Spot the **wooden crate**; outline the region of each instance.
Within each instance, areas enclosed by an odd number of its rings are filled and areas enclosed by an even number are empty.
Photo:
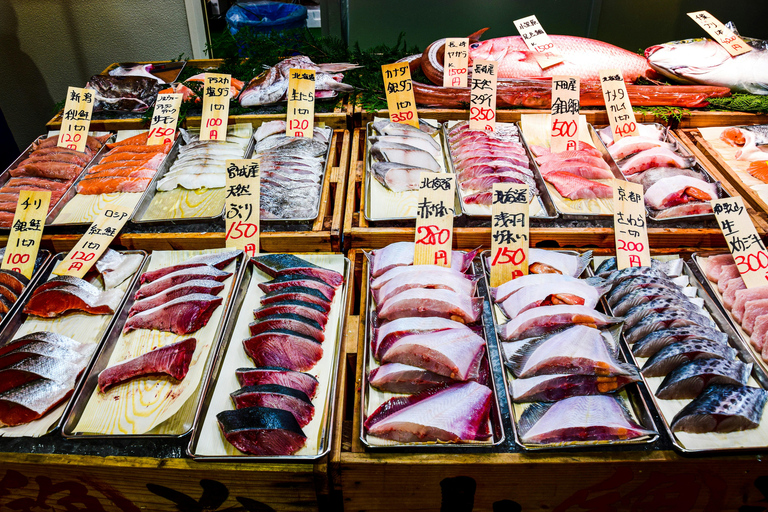
[[[379,248],[398,241],[413,241],[415,234],[415,227],[378,227],[369,223],[364,216],[364,192],[363,187],[365,171],[365,128],[355,128],[352,142],[343,236],[343,246],[345,250],[353,248]],[[576,228],[544,227],[531,227],[530,234],[530,246],[557,247],[614,247],[614,231],[612,227],[580,227]],[[725,240],[718,228],[686,229],[659,227],[648,228],[649,242],[652,247],[725,247]],[[454,247],[462,249],[473,249],[479,247],[489,248],[491,238],[489,222],[487,227],[455,227],[453,233]],[[768,222],[750,210],[757,226],[758,232],[762,234],[768,233]],[[726,184],[726,189],[732,194],[737,191]],[[714,169],[713,174],[718,174]]]
[[[331,482],[341,491],[345,512],[363,511],[422,510],[464,511],[599,510],[735,510],[765,510],[765,468],[759,455],[723,455],[716,457],[684,458],[669,450],[656,450],[542,453],[532,454],[517,452],[473,454],[421,454],[367,452],[358,437],[361,399],[364,323],[357,316],[363,310],[362,296],[357,296],[358,305],[351,304],[347,323],[346,368],[340,368],[347,381],[346,391],[339,394],[331,466]],[[365,259],[360,250],[352,250],[349,255],[357,272],[356,283],[362,279]],[[689,253],[697,249],[675,250],[659,252]]]

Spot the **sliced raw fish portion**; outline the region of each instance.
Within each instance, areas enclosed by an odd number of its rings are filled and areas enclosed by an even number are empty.
[[[612,307],[614,314],[623,316],[637,306],[662,298],[680,301],[686,301],[687,297],[682,289],[676,288],[638,288],[623,297]]]
[[[397,135],[383,135],[381,136],[374,136],[368,137],[368,141],[372,144],[382,143],[383,147],[389,144],[406,145],[427,152],[433,156],[436,160],[442,157],[440,146],[435,141],[417,137],[412,138],[407,136]]]
[[[768,299],[768,286],[761,286],[761,287],[739,290],[735,292],[735,300],[731,311],[735,319],[740,323],[742,322],[747,303],[752,301]]]
[[[765,390],[747,386],[736,386],[724,384],[711,384],[697,397],[683,408],[673,419],[671,425],[672,430],[676,432],[704,433],[711,432],[727,433],[757,428],[761,420],[768,394]]]
[[[232,276],[232,273],[223,271],[211,266],[207,265],[203,266],[183,269],[166,275],[156,280],[141,286],[137,291],[135,295],[136,300],[147,298],[182,283],[194,280],[215,280],[221,282]]]
[[[404,265],[394,267],[377,277],[371,280],[370,286],[371,290],[378,290],[395,278],[406,280],[407,279],[415,279],[420,274],[424,272],[443,272],[449,275],[464,275],[463,272],[458,272],[457,269],[433,265]],[[466,279],[474,279],[470,276],[465,276]]]
[[[741,277],[739,277],[729,281],[726,285],[725,293],[724,291],[723,296],[723,302],[725,307],[728,311],[732,310],[734,303],[736,299],[736,293],[738,290],[742,290],[746,289],[746,285]]]
[[[371,273],[372,277],[377,278],[389,270],[395,267],[413,265],[415,245],[413,242],[396,242],[383,248],[372,251],[373,258],[371,262]],[[465,272],[469,267],[477,251],[472,251],[467,253],[459,251],[452,251],[451,267],[461,272]]]
[[[684,157],[667,148],[660,148],[649,149],[627,159],[619,164],[620,169],[624,175],[630,175],[655,167],[669,167],[690,168],[695,162],[694,157]]]
[[[171,332],[178,335],[186,335],[203,328],[207,324],[216,308],[222,304],[223,298],[208,294],[200,293],[195,293],[179,297],[157,307],[140,312],[128,319],[123,329],[125,333],[138,329],[150,329]]]
[[[299,301],[311,303],[320,307],[327,313],[330,309],[330,299],[321,292],[313,288],[294,286],[266,293],[261,299],[262,306],[273,305],[279,303],[283,303],[287,301]]]
[[[301,333],[314,339],[319,342],[325,341],[323,327],[319,323],[311,319],[295,313],[289,313],[277,313],[273,315],[256,319],[257,320],[249,325],[249,329],[251,336],[275,329],[286,329]]]
[[[560,282],[555,285],[540,285],[528,286],[520,289],[501,304],[502,309],[508,318],[514,318],[519,314],[533,308],[560,304],[581,305],[594,308],[604,289],[599,290],[582,280]]]
[[[388,299],[404,291],[416,288],[445,289],[469,296],[474,295],[477,279],[449,268],[432,266],[420,266],[412,266],[421,271],[404,273],[390,280],[380,288],[372,291],[378,308],[384,307]]]
[[[687,285],[687,279],[684,283],[665,278],[638,276],[638,277],[628,279],[621,282],[614,286],[608,293],[608,304],[612,307],[618,304],[624,296],[640,288],[669,288],[678,290],[683,286]]]
[[[576,396],[593,395],[609,393],[613,393],[622,389],[627,385],[640,380],[639,374],[635,371],[629,375],[608,375],[556,374],[539,376],[521,379],[515,379],[510,382],[510,394],[514,402],[554,402]]]
[[[700,314],[687,311],[674,310],[672,311],[665,311],[658,313],[653,313],[647,316],[624,333],[627,342],[633,344],[650,334],[659,330],[670,328],[688,326],[704,326],[716,329],[716,325],[711,319]]]
[[[645,194],[645,201],[647,206],[656,209],[663,209],[676,206],[691,201],[701,201],[708,202],[719,197],[716,184],[707,182],[701,179],[695,178],[688,176],[674,176],[659,180],[649,187]]]
[[[80,278],[66,275],[62,276],[54,276],[37,286],[34,293],[39,293],[51,289],[63,286],[72,286],[80,288],[85,292],[91,295],[97,295],[102,291],[92,284]]]
[[[13,426],[25,424],[43,417],[66,401],[73,394],[74,381],[62,383],[46,378],[42,378],[0,393],[0,426]]]
[[[724,266],[733,265],[735,261],[730,253],[726,253],[708,257],[704,262],[705,272],[709,279],[716,282],[718,281],[719,274]]]
[[[727,282],[728,281],[735,278],[740,277],[740,273],[736,264],[731,265],[727,265],[723,266],[720,272],[718,280],[718,290],[721,294],[724,293]]]
[[[378,142],[370,147],[370,153],[375,160],[384,161],[395,162],[424,168],[434,172],[439,172],[442,170],[440,165],[430,153],[405,144],[389,143]]]
[[[141,312],[158,307],[174,299],[182,297],[191,294],[198,294],[217,295],[224,289],[224,284],[218,281],[210,279],[202,279],[196,280],[186,281],[166,289],[156,294],[134,302],[128,314],[129,318]]]
[[[669,373],[683,364],[696,359],[719,359],[734,360],[737,356],[736,350],[726,344],[707,340],[693,339],[674,343],[663,348],[646,361],[641,371],[646,377],[661,377]]]
[[[653,210],[652,213],[656,219],[660,219],[692,216],[697,215],[705,215],[714,213],[710,202],[702,202],[696,201],[667,208],[663,210]]]
[[[711,328],[700,326],[687,326],[656,331],[648,335],[632,345],[633,354],[638,357],[651,357],[664,347],[681,341],[692,340],[707,340],[728,345],[728,337],[725,333]]]
[[[449,290],[441,289],[430,289],[418,288],[403,291],[391,297],[378,311],[378,319],[394,320],[408,316],[413,317],[425,317],[440,316],[448,318],[455,316],[460,318],[467,323],[474,323],[479,319],[482,313],[483,298],[472,297]]]
[[[394,341],[406,335],[446,329],[464,328],[465,324],[447,318],[437,317],[404,317],[380,325],[374,329],[374,338],[372,341],[372,351],[376,359],[380,360],[383,353]]]
[[[557,273],[547,273],[537,274],[531,273],[506,282],[497,288],[491,288],[491,296],[495,303],[499,303],[503,302],[520,290],[529,287],[537,287],[541,286],[552,287],[556,287],[561,283],[582,282],[580,279],[566,275],[562,275]],[[587,283],[599,285],[603,282],[600,278],[584,279]]]
[[[760,300],[755,300],[745,303],[744,313],[742,317],[741,324],[742,329],[749,335],[751,335],[753,331],[755,320],[760,316],[768,314],[768,299],[758,299]]]
[[[250,386],[272,384],[276,384],[299,390],[306,394],[310,399],[314,398],[319,384],[318,380],[312,375],[280,367],[259,367],[255,368],[239,368],[235,373],[238,381],[242,387]]]
[[[51,318],[57,317],[69,311],[82,311],[90,314],[101,315],[112,314],[118,306],[122,297],[122,292],[113,289],[98,293],[94,295],[82,287],[66,284],[45,289],[41,292],[34,291],[24,308],[24,313],[42,317]]]
[[[699,172],[693,169],[686,168],[682,169],[674,167],[656,167],[631,175],[627,177],[628,181],[641,184],[645,193],[654,183],[661,180],[677,176],[685,176],[698,179],[702,179],[703,175]]]
[[[529,268],[533,267],[532,273],[558,273],[573,277],[578,278],[586,268],[591,260],[592,252],[588,251],[582,254],[578,255],[567,254],[562,252],[535,248],[529,249]]]
[[[257,267],[272,277],[288,275],[307,275],[320,278],[332,286],[337,287],[343,282],[343,276],[339,273],[332,270],[320,267],[298,257],[288,254],[269,254],[251,258]]]
[[[407,393],[409,394],[420,393],[434,387],[452,384],[454,380],[448,377],[417,367],[399,363],[389,363],[380,366],[371,370],[368,376],[368,381],[371,386],[382,391],[393,393]]]
[[[94,348],[68,337],[54,333],[45,331],[41,331],[26,335],[11,341],[9,341],[0,346],[0,357],[19,349],[26,345],[33,343],[42,342],[73,351],[85,354],[90,354]]]
[[[252,358],[257,366],[278,366],[297,371],[307,371],[314,367],[321,358],[323,353],[322,345],[311,337],[286,329],[276,329],[245,339],[243,342],[246,353]]]
[[[620,321],[621,319],[608,316],[586,306],[557,305],[528,310],[500,327],[498,332],[504,340],[515,340],[535,336],[539,336],[558,329],[573,325],[583,325],[600,328]]]
[[[16,295],[20,295],[24,289],[29,283],[29,279],[21,273],[11,270],[0,269],[0,283],[13,291]]]
[[[289,313],[294,313],[313,320],[323,327],[327,324],[328,318],[326,310],[316,304],[295,300],[288,300],[280,302],[274,303],[263,306],[258,309],[254,310],[254,318],[257,319],[265,318],[276,314]]]
[[[135,274],[141,265],[144,259],[143,254],[128,254],[125,255],[121,265],[113,269],[106,269],[101,273],[104,284],[104,288],[108,290],[116,287]]]
[[[420,181],[420,176],[421,172],[435,172],[428,169],[395,162],[374,162],[371,168],[374,177],[384,186],[394,192],[402,192],[410,190],[418,190]]]
[[[692,301],[675,298],[659,297],[631,308],[625,315],[624,327],[627,331],[650,314],[666,311],[687,311],[695,313],[700,311],[701,307]]]
[[[61,384],[66,384],[74,387],[75,380],[84,368],[84,364],[76,363],[40,355],[31,355],[21,361],[0,369],[0,393],[9,390],[38,379],[49,379]]]
[[[303,287],[314,288],[318,290],[331,300],[335,294],[335,287],[330,285],[320,278],[306,275],[285,275],[276,277],[270,281],[263,283],[259,283],[259,288],[266,293],[286,288],[299,286]]]
[[[15,349],[0,356],[0,368],[4,368],[23,360],[34,355],[39,355],[54,359],[60,359],[78,365],[85,366],[87,359],[95,347],[83,344],[76,347],[78,351],[41,341],[34,341],[19,346]]]
[[[308,396],[302,391],[293,388],[275,384],[263,384],[243,387],[230,394],[231,398],[237,409],[252,407],[263,407],[284,410],[292,413],[301,427],[306,426],[311,420],[314,414],[314,408]]]
[[[241,249],[232,251],[198,255],[191,258],[181,263],[146,272],[141,275],[140,280],[141,284],[152,282],[169,274],[190,268],[199,267],[208,265],[216,268],[221,271],[242,253]]]
[[[567,172],[557,171],[553,171],[543,176],[545,180],[553,185],[559,194],[565,198],[573,200],[612,198],[612,188],[608,185],[577,176]]]
[[[306,436],[292,413],[278,409],[258,407],[249,407],[240,409],[223,411],[217,414],[217,419],[221,430],[227,441],[240,451],[244,453],[260,456],[279,455],[291,455],[303,447],[306,441]]]
[[[611,171],[598,167],[591,166],[587,164],[563,162],[551,164],[547,166],[542,166],[541,171],[544,178],[547,179],[547,175],[552,172],[559,172],[568,173],[578,177],[590,180],[599,179],[613,179],[614,175]]]
[[[632,136],[630,137],[624,137],[613,143],[607,150],[615,160],[618,161],[632,155],[652,148],[661,147],[674,151],[674,145],[660,140],[655,137]]]
[[[710,359],[696,359],[677,368],[667,375],[655,393],[657,397],[663,399],[694,399],[709,384],[721,384],[746,385],[752,370],[752,363],[746,364],[738,360]]]

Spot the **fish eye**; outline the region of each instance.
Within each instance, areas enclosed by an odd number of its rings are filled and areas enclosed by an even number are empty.
[[[470,48],[473,49],[478,48],[480,45],[480,43],[474,43],[470,45]]]

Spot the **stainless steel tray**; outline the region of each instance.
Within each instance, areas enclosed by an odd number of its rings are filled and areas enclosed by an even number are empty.
[[[526,451],[530,451],[583,449],[589,447],[599,447],[652,444],[658,440],[658,433],[626,441],[600,441],[541,444],[526,444],[520,439],[514,405],[509,395],[509,379],[515,378],[505,364],[506,356],[501,343],[498,339],[499,316],[500,312],[490,297],[490,268],[487,262],[491,251],[484,251],[480,256],[482,261],[484,278],[489,295],[488,299],[491,306],[494,325],[494,335],[499,346],[501,362],[504,366],[504,382],[516,444]],[[625,392],[627,400],[632,406],[635,417],[645,429],[657,431],[646,401],[641,390],[640,383],[632,383],[625,387],[621,393],[615,394],[618,396]],[[622,344],[617,340],[619,348],[619,361],[628,362]],[[580,256],[579,252],[563,250],[558,252],[571,255]],[[587,277],[593,276],[589,265],[585,271]],[[616,339],[617,333],[612,332]],[[613,331],[618,330],[614,326]]]
[[[102,158],[108,152],[105,145],[102,149],[86,167],[75,182],[67,191],[54,209],[49,212],[46,223],[48,225],[74,227],[87,227],[91,225],[93,221],[88,221],[65,223],[55,223],[56,219],[66,204],[77,195],[77,185],[85,176],[91,167],[98,164]],[[170,164],[176,157],[180,143],[181,137],[177,137],[169,152],[161,164],[134,208],[131,214],[131,218],[134,217],[139,206],[143,201],[150,189],[155,189],[158,178],[168,170]]]
[[[318,454],[312,455],[261,456],[244,454],[234,455],[204,455],[197,452],[202,429],[202,424],[209,413],[211,402],[227,352],[234,341],[234,349],[241,349],[241,340],[232,340],[236,324],[236,319],[240,316],[244,301],[254,273],[255,266],[250,258],[244,267],[240,284],[235,295],[230,313],[230,319],[223,334],[212,368],[204,384],[204,399],[199,402],[195,416],[193,433],[187,448],[187,454],[194,459],[206,461],[234,461],[300,463],[315,461],[329,454],[335,413],[335,401],[342,345],[346,320],[345,315],[348,289],[351,275],[350,261],[344,257],[344,283],[337,294],[342,303],[337,326],[338,332],[334,343],[332,360],[333,371],[322,413],[322,426]],[[322,343],[325,350],[332,340],[327,339]]]
[[[38,258],[42,257],[42,260],[39,266],[34,269],[33,274],[29,281],[29,284],[24,288],[14,304],[0,321],[0,334],[11,318],[16,314],[16,310],[20,308],[22,304],[26,303],[28,297],[31,293],[39,284],[41,276],[46,268],[52,256],[49,250],[43,249],[38,250]]]
[[[107,367],[110,358],[120,339],[123,327],[128,318],[128,314],[135,301],[134,296],[141,284],[138,278],[146,271],[151,261],[151,255],[144,260],[137,272],[131,285],[126,293],[122,307],[109,329],[106,337],[97,353],[91,367],[87,373],[80,390],[77,394],[71,408],[68,412],[62,427],[62,434],[65,438],[82,439],[136,438],[137,439],[176,438],[184,436],[192,430],[192,423],[186,431],[169,434],[106,434],[73,432],[77,425],[94,391],[98,385],[98,375]],[[222,333],[229,321],[232,300],[241,278],[245,255],[241,254],[236,261],[237,266],[233,276],[233,282],[228,295],[224,299],[223,307],[225,308],[215,334],[210,353],[201,377],[201,382],[205,382],[212,365],[213,357],[221,340]],[[191,396],[189,400],[198,399],[202,396],[198,392]]]
[[[429,442],[425,443],[406,443],[390,444],[379,446],[369,443],[365,431],[364,424],[368,407],[369,391],[368,375],[369,371],[371,339],[376,313],[375,305],[370,288],[370,263],[366,257],[363,264],[365,280],[363,284],[363,291],[365,295],[365,303],[361,310],[361,315],[365,315],[365,334],[362,375],[362,402],[360,410],[360,428],[359,437],[362,443],[370,450],[396,450],[400,451],[417,450],[450,450],[454,449],[469,450],[480,450],[500,445],[505,441],[505,437],[496,382],[493,373],[488,345],[489,341],[485,336],[486,330],[483,318],[480,324],[483,330],[483,337],[486,341],[485,356],[489,371],[493,396],[490,418],[492,435],[492,442],[460,443]],[[472,264],[473,276],[476,269],[474,263]]]

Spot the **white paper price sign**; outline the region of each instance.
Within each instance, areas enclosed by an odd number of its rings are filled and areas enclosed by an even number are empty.
[[[491,236],[491,262],[490,287],[496,287],[518,277],[528,274],[529,218],[528,186],[523,184],[503,183],[493,184]]]
[[[619,69],[600,70],[600,80],[602,92],[614,141],[626,136],[638,136],[639,132],[633,110],[630,103],[622,73]]]
[[[200,140],[226,140],[229,107],[231,91],[231,76],[227,74],[206,73],[204,81],[205,85],[203,97],[203,108],[200,132]]]
[[[544,69],[563,62],[563,58],[559,55],[555,46],[538,21],[535,14],[524,18],[513,21],[516,27],[526,45],[534,52],[534,57],[541,68]]]
[[[469,126],[470,130],[482,130],[491,132],[495,131],[496,119],[497,62],[493,61],[475,60],[472,65],[472,75],[470,87],[470,113]]]
[[[81,152],[85,152],[94,103],[94,92],[88,89],[82,88],[69,87],[67,93],[63,114],[63,118],[57,146],[66,148]]]
[[[453,218],[455,214],[454,206],[455,192],[455,176],[451,175],[428,172],[422,172],[420,176],[420,184],[417,209],[414,264],[418,265],[422,264],[437,265],[447,267],[451,267]]]
[[[468,38],[447,38],[444,47],[444,60],[443,83],[443,87],[467,87],[468,65],[468,56],[469,42]]]
[[[225,244],[227,248],[241,249],[251,256],[259,253],[260,215],[260,159],[238,159],[226,161],[227,177],[226,175]]]
[[[315,71],[307,69],[290,69],[289,74],[288,101],[287,109],[286,136],[313,138],[315,98]]]
[[[51,197],[51,191],[38,191],[22,190],[19,195],[14,218],[2,263],[2,270],[13,270],[22,274],[28,278],[32,277]]]
[[[651,265],[646,220],[646,212],[642,185],[620,180],[613,180],[614,224],[617,264],[618,269]]]
[[[551,131],[550,148],[553,153],[576,150],[578,146],[579,137],[580,91],[580,81],[578,77],[556,76],[552,77]]]
[[[706,31],[732,56],[737,56],[753,50],[748,44],[726,27],[716,18],[706,11],[694,11],[686,14],[690,17]]]
[[[182,94],[178,93],[168,93],[164,94],[158,94],[153,113],[147,143],[147,145],[160,145],[171,143],[175,140],[175,135],[182,98]]]
[[[408,124],[415,127],[419,126],[409,64],[405,62],[382,65],[382,71],[390,119],[393,122]]]
[[[714,200],[711,202],[715,216],[739,271],[747,288],[753,288],[768,285],[768,253],[749,216],[740,197],[734,197]]]

